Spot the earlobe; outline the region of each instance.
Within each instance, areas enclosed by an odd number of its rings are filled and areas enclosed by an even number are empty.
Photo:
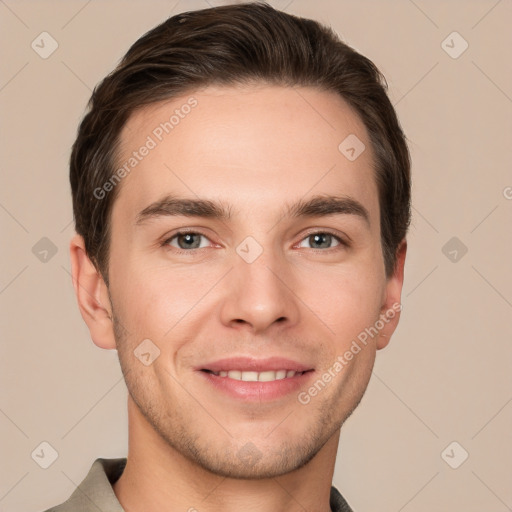
[[[383,326],[380,330],[376,345],[378,350],[385,348],[388,344],[393,333],[398,325],[401,309],[401,295],[404,277],[404,269],[407,246],[406,239],[403,239],[398,248],[396,254],[396,262],[395,269],[392,275],[388,278],[385,290],[385,299],[381,308],[381,317]]]
[[[70,243],[70,253],[73,285],[82,317],[89,329],[93,341],[98,347],[108,349],[116,349],[112,320],[112,311],[107,287],[101,275],[92,262],[86,252],[83,237],[75,234]]]

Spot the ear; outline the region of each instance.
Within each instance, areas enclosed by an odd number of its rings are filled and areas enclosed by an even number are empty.
[[[384,325],[379,334],[376,344],[378,350],[382,349],[386,347],[399,322],[401,307],[401,294],[403,285],[405,257],[406,257],[407,245],[406,239],[404,238],[397,249],[396,256],[396,264],[393,274],[388,278],[385,290],[385,297],[381,309],[381,319]]]
[[[112,320],[112,310],[107,287],[102,277],[86,253],[83,237],[75,234],[70,243],[70,253],[73,285],[82,317],[89,329],[93,341],[98,347],[106,349],[116,349],[115,339]]]

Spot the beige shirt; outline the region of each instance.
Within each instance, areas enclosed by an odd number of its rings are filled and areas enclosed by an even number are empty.
[[[46,512],[124,512],[112,488],[112,484],[114,484],[121,475],[125,467],[127,458],[107,459],[99,458],[94,461],[91,467],[88,474],[66,502],[45,511]],[[336,488],[331,486],[330,505],[332,512],[353,512]]]

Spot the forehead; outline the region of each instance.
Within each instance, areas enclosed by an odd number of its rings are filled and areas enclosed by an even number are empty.
[[[260,86],[209,87],[143,108],[132,115],[121,132],[118,166],[126,171],[118,185],[121,189],[114,206],[113,216],[134,219],[143,208],[166,194],[222,200],[231,204],[233,213],[270,212],[284,202],[320,194],[348,195],[361,201],[373,217],[378,216],[378,200],[373,168],[373,155],[366,129],[358,115],[339,95],[311,88],[298,88],[258,85]]]

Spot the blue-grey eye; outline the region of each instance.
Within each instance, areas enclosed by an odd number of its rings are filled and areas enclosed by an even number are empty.
[[[306,241],[310,244],[310,248],[319,249],[330,248],[341,244],[340,240],[335,236],[329,233],[318,232],[310,235],[303,239],[299,247],[304,247],[303,242]]]
[[[186,233],[178,233],[168,240],[168,245],[182,249],[195,249],[209,246],[208,243],[201,245],[201,237],[206,241],[208,240],[205,236],[199,233],[188,232]]]

